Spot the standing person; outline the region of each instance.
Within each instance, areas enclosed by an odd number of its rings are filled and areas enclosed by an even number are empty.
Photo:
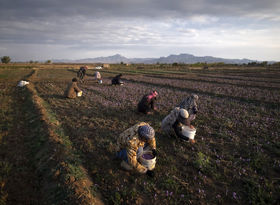
[[[198,100],[198,95],[194,94],[190,94],[192,95],[188,97],[183,100],[177,107],[183,108],[184,109],[188,111],[189,115],[189,116],[188,120],[191,121],[195,119],[196,117],[197,111],[198,113],[198,108],[197,104]]]
[[[149,170],[144,166],[138,162],[137,157],[137,152],[139,148],[149,149],[152,150],[153,155],[155,156],[157,155],[156,148],[155,131],[148,123],[142,122],[136,124],[132,127],[126,130],[122,133],[120,135],[117,141],[116,149],[117,151],[117,157],[121,159],[122,159],[121,166],[125,169],[129,171],[135,170],[136,171],[143,174],[145,173],[149,176],[153,177],[155,173],[151,170]]]
[[[80,92],[81,92],[81,90],[77,85],[77,80],[78,82],[77,78],[73,78],[72,81],[73,82],[69,84],[65,92],[65,97],[70,98],[72,99],[77,97],[77,93]]]
[[[101,76],[100,72],[96,71],[94,74],[94,78],[100,85],[102,82]]]
[[[151,114],[153,110],[154,111],[157,110],[155,106],[155,102],[157,98],[158,94],[157,91],[153,91],[149,94],[147,94],[143,96],[141,100],[138,104],[138,112],[140,112],[146,114]]]
[[[120,74],[116,76],[112,79],[112,85],[122,85],[123,83],[121,79],[120,79],[122,76],[122,74]]]

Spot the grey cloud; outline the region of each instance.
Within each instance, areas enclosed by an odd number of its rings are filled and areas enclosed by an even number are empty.
[[[54,54],[56,51],[65,56],[70,54],[69,49],[78,56],[80,51],[84,49],[88,51],[93,50],[124,50],[129,47],[131,54],[134,47],[136,52],[144,50],[148,45],[150,54],[158,46],[158,51],[163,52],[159,47],[165,45],[169,53],[176,50],[183,41],[188,47],[193,40],[197,46],[201,42],[206,45],[204,35],[201,39],[202,29],[206,34],[209,28],[218,32],[222,29],[236,29],[252,27],[260,29],[267,29],[279,27],[280,21],[279,15],[280,11],[280,0],[274,0],[162,0],[50,0],[0,0],[0,46],[5,45],[3,52],[11,49],[16,50],[18,56],[22,55],[17,49],[22,48],[22,50],[45,48],[48,44],[48,50],[43,51],[46,55]],[[220,33],[213,36],[217,39],[224,35]],[[22,53],[26,55],[33,52],[29,50],[30,51]],[[38,51],[33,51],[37,56]]]
[[[1,19],[15,19],[19,18],[29,20],[33,18],[64,17],[79,16],[83,16],[89,18],[124,17],[146,17],[161,18],[170,17],[183,18],[194,15],[234,16],[243,15],[247,15],[251,13],[257,13],[261,14],[265,13],[270,14],[280,12],[280,4],[279,0],[227,0],[223,1],[219,0],[157,0],[150,1],[146,0],[83,0],[79,1],[75,0],[2,0],[0,4],[0,15]]]

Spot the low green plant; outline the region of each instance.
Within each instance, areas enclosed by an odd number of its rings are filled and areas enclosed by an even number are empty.
[[[246,191],[246,195],[251,205],[252,204],[260,204],[258,205],[272,204],[273,202],[272,196],[271,193],[272,193],[271,186],[273,185],[269,184],[266,184],[265,187],[257,182],[257,180],[250,178],[244,180],[244,187]]]
[[[210,158],[211,157],[207,156],[201,152],[198,152],[197,155],[196,160],[194,162],[194,167],[195,167],[200,170],[205,171],[210,168]]]

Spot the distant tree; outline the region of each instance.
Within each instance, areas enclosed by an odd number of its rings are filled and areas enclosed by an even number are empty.
[[[174,66],[178,66],[178,64],[179,63],[175,62],[171,65]]]
[[[122,61],[119,63],[122,65],[125,63]]]
[[[33,60],[30,60],[29,62],[30,64],[34,63]]]
[[[264,61],[260,64],[264,67],[266,67],[268,64],[268,62],[266,61]]]
[[[7,64],[11,61],[11,58],[8,56],[4,56],[1,58],[1,62]]]
[[[47,64],[51,64],[53,62],[51,60],[47,60],[46,63]]]
[[[256,66],[257,64],[257,62],[250,62],[249,61],[248,66]]]

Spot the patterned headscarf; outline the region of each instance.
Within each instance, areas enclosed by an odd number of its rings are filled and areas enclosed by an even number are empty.
[[[150,140],[154,138],[155,134],[155,132],[153,128],[152,127],[148,125],[143,125],[145,126],[141,126],[138,128],[138,132],[139,136],[144,138],[148,140]]]
[[[194,114],[193,112],[194,110],[198,111],[197,104],[198,99],[198,95],[194,94],[190,94],[192,95],[188,97],[183,100],[178,106],[179,107],[184,109],[188,111],[189,113],[189,115]]]

